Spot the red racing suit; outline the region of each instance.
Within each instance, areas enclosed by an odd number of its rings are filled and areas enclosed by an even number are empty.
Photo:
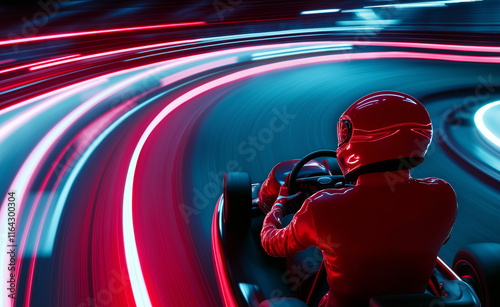
[[[272,256],[290,256],[311,246],[317,246],[322,252],[328,277],[329,291],[322,300],[320,306],[367,306],[371,297],[378,295],[395,294],[423,293],[434,268],[437,255],[441,247],[448,239],[457,214],[457,204],[454,189],[446,182],[438,178],[412,179],[406,172],[406,179],[390,184],[390,172],[366,174],[359,177],[355,186],[338,189],[329,189],[318,192],[307,199],[287,227],[282,226],[283,207],[275,204],[266,216],[261,233],[261,242],[266,252]]]

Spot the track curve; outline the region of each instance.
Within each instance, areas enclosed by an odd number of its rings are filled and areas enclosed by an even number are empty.
[[[11,190],[17,193],[17,255],[18,297],[14,305],[86,306],[94,304],[139,305],[221,305],[213,264],[210,233],[214,206],[221,191],[223,173],[239,169],[248,171],[254,181],[261,181],[278,161],[300,157],[313,150],[336,147],[335,122],[346,107],[363,95],[383,89],[402,91],[419,99],[426,105],[436,128],[450,106],[470,97],[462,89],[477,87],[479,77],[489,78],[491,84],[499,84],[500,76],[492,75],[499,65],[498,49],[466,50],[439,45],[383,43],[363,49],[351,41],[324,40],[312,42],[301,41],[241,47],[236,42],[220,50],[165,58],[87,78],[85,68],[80,73],[84,80],[68,87],[51,85],[51,92],[40,90],[29,99],[14,101],[0,112],[0,135],[3,178],[0,189],[4,196]],[[456,190],[460,208],[452,238],[442,250],[443,259],[450,261],[455,251],[467,243],[497,240],[500,234],[495,223],[500,218],[499,191],[485,184],[450,156],[435,139],[425,163],[413,171],[414,177],[435,176],[449,181]],[[53,73],[67,74],[67,69],[81,70],[79,61],[44,67]],[[255,55],[289,53],[298,51],[317,50],[258,60]],[[137,57],[136,49],[126,56],[112,59],[117,62]],[[14,304],[1,289],[4,305]],[[2,203],[0,216],[6,219],[7,207]],[[347,49],[327,49],[332,46],[351,46]],[[201,47],[198,40],[184,43]],[[494,93],[479,102],[489,103]],[[0,260],[5,264],[8,260],[5,253]],[[6,276],[7,268],[4,264],[2,275]]]

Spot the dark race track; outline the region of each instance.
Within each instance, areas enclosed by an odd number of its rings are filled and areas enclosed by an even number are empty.
[[[193,191],[206,191],[205,196],[213,202],[219,196],[211,198],[210,185],[215,181],[214,174],[227,171],[227,162],[236,161],[241,170],[249,172],[253,181],[263,181],[273,166],[280,161],[301,157],[312,151],[324,148],[336,148],[336,122],[341,113],[354,101],[367,94],[382,89],[391,89],[407,93],[421,100],[428,108],[435,128],[442,121],[444,112],[453,104],[463,104],[467,96],[453,95],[453,91],[471,87],[471,94],[479,83],[477,77],[491,75],[491,68],[486,65],[463,63],[409,60],[391,60],[380,60],[358,61],[313,66],[270,73],[241,83],[230,91],[222,94],[217,103],[204,118],[197,133],[191,160],[192,189],[184,190],[185,198],[193,197]],[[441,254],[449,263],[458,249],[466,244],[482,241],[496,241],[500,233],[495,225],[500,217],[499,192],[465,171],[438,145],[437,130],[432,145],[426,157],[425,163],[412,171],[413,177],[440,177],[451,183],[456,192],[460,209],[452,237],[442,250]],[[283,114],[285,110],[290,117],[289,122],[282,131],[268,133],[262,131],[270,128],[270,123],[276,116],[276,110]],[[206,210],[200,210],[199,216],[191,215],[196,225],[208,233],[211,224],[203,221],[211,219],[211,206]],[[453,98],[442,101],[432,97],[442,93]],[[256,146],[249,145],[248,137],[260,138]],[[237,149],[245,141],[248,145]],[[200,244],[207,239],[200,236]],[[201,202],[198,197],[192,202]]]

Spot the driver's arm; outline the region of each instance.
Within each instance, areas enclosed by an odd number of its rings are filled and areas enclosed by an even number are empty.
[[[261,243],[265,251],[272,256],[289,256],[294,254],[309,247],[317,245],[317,235],[314,223],[314,219],[312,211],[313,207],[310,199],[307,199],[304,203],[299,211],[295,215],[289,225],[283,228],[282,222],[283,214],[283,206],[279,204],[275,203],[270,211],[266,215],[261,233]]]

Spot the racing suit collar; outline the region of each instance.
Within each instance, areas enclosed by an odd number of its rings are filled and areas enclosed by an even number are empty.
[[[356,185],[361,186],[380,186],[397,184],[406,183],[410,180],[410,175],[409,170],[401,170],[399,171],[383,172],[369,173],[360,175],[356,181]]]

